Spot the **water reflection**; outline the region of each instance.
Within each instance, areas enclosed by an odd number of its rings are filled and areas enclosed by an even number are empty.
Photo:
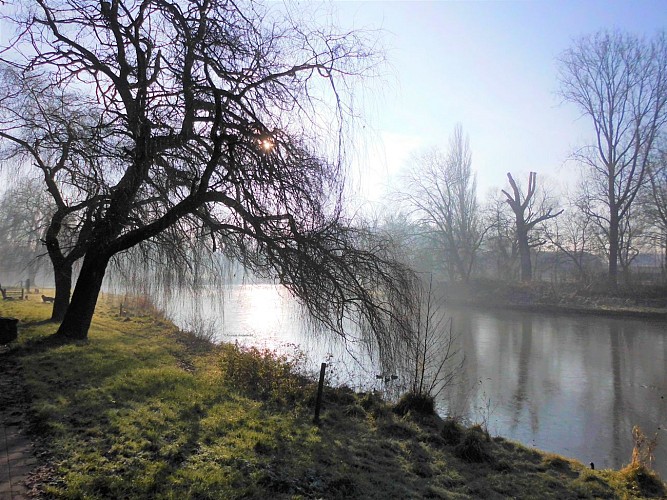
[[[310,321],[304,309],[282,288],[268,284],[246,285],[233,286],[225,292],[216,291],[204,294],[194,301],[191,297],[179,297],[166,307],[172,314],[173,321],[180,326],[187,327],[192,324],[200,324],[203,316],[203,324],[214,322],[217,341],[232,342],[274,350],[290,355],[297,349],[309,359],[312,371],[318,371],[321,361],[330,364],[327,372],[330,382],[338,384],[347,384],[362,388],[386,389],[374,376],[382,371],[376,358],[368,349],[365,342],[355,337],[355,330],[350,324],[347,341],[323,331],[319,325]]]
[[[451,313],[469,317],[471,328],[460,333],[475,339],[478,348],[466,348],[467,362],[465,380],[477,380],[482,383],[469,385],[474,394],[470,399],[474,403],[462,408],[457,406],[462,399],[455,388],[449,404],[449,412],[470,414],[473,421],[484,417],[475,408],[483,408],[485,398],[495,399],[496,403],[490,422],[492,431],[540,448],[576,457],[586,463],[593,461],[600,467],[621,467],[630,460],[632,448],[631,433],[633,425],[640,425],[649,436],[661,428],[665,413],[665,323],[585,317],[575,317],[464,310]],[[656,456],[657,469],[667,477],[667,435],[659,440]]]
[[[441,412],[462,416],[473,422],[486,421],[491,432],[547,450],[595,463],[598,468],[622,466],[630,460],[632,448],[631,432],[633,425],[638,425],[648,434],[661,433],[656,452],[656,469],[667,478],[667,435],[660,429],[664,426],[667,348],[666,323],[578,316],[541,315],[506,311],[481,312],[469,309],[449,310],[466,363],[457,383],[441,395],[437,405]],[[361,343],[348,344],[319,332],[303,321],[303,313],[286,294],[269,285],[245,286],[231,291],[222,316],[215,295],[202,310],[217,319],[221,340],[235,340],[278,349],[287,344],[298,344],[317,367],[321,361],[332,359],[338,371],[339,381],[378,388],[376,361],[367,356]]]
[[[620,329],[618,324],[612,324],[609,329],[610,337],[611,368],[613,380],[613,399],[611,415],[612,415],[612,441],[615,454],[621,452],[622,448],[620,435],[623,429],[622,421],[623,395],[623,383],[621,371],[621,340],[620,338],[621,334]],[[633,382],[628,380],[630,384]]]
[[[535,432],[539,426],[539,418],[535,409],[528,397],[529,389],[531,356],[532,346],[532,318],[526,317],[521,320],[521,336],[518,363],[518,373],[516,390],[512,400],[513,410],[512,427],[514,431],[522,420],[521,418],[524,408],[529,412],[532,431]]]

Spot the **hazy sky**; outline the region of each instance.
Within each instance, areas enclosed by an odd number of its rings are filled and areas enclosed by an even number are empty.
[[[667,0],[592,1],[588,0],[464,1],[344,1],[325,3],[325,10],[332,11],[339,27],[381,29],[389,63],[386,77],[374,81],[370,93],[371,111],[365,139],[358,141],[361,153],[354,163],[353,172],[361,175],[362,198],[379,199],[388,178],[406,164],[410,152],[434,145],[446,146],[456,123],[460,123],[470,139],[480,198],[484,198],[490,188],[504,186],[508,170],[524,178],[530,170],[538,171],[541,181],[548,175],[553,183],[576,176],[576,167],[564,164],[572,150],[590,137],[590,124],[571,105],[561,104],[555,93],[558,88],[555,58],[579,36],[605,28],[616,28],[634,33],[651,35],[667,27]],[[310,1],[283,0],[305,13],[323,3]],[[0,39],[8,35],[0,30]]]
[[[576,176],[576,168],[565,163],[572,150],[590,137],[590,123],[571,105],[561,103],[557,96],[556,57],[580,36],[607,27],[650,36],[667,27],[667,1],[536,1],[338,1],[333,4],[341,27],[382,28],[391,69],[389,78],[376,82],[378,93],[385,96],[377,101],[371,122],[377,136],[370,153],[355,166],[364,173],[364,194],[371,199],[379,197],[384,178],[404,165],[410,152],[431,145],[446,145],[456,123],[460,122],[470,139],[480,198],[484,198],[489,188],[504,186],[507,171],[526,177],[531,170],[556,182]]]

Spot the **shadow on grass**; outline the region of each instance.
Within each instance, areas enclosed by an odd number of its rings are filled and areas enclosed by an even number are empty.
[[[85,345],[89,342],[86,340],[79,340],[66,337],[55,334],[26,339],[15,350],[17,354],[26,355],[38,354],[48,350],[56,349],[68,345]],[[52,323],[50,321],[34,322],[33,326],[39,326]]]
[[[45,320],[21,322],[22,327],[23,326],[31,327],[36,326],[41,326],[49,324],[55,325],[59,323],[50,319],[43,319]]]

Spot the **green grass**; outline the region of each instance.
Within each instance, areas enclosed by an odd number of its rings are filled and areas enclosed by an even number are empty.
[[[461,441],[456,443],[451,430],[442,438],[443,423],[437,418],[409,413],[402,418],[372,394],[356,394],[344,389],[326,389],[320,427],[312,424],[315,384],[293,374],[295,362],[262,351],[244,350],[228,345],[213,349],[158,317],[136,310],[127,317],[119,317],[119,308],[109,302],[100,304],[87,342],[52,346],[43,340],[56,330],[54,324],[42,323],[49,315],[50,307],[31,300],[0,303],[0,315],[18,317],[22,320],[18,343],[2,356],[19,358],[31,402],[29,428],[42,454],[47,479],[41,486],[48,497],[65,498],[231,499],[236,498],[361,498],[365,499],[422,498],[524,498],[528,499],[607,498],[641,498],[644,491],[664,493],[662,484],[646,478],[645,471],[592,471],[576,461],[540,452],[500,438],[487,440],[475,429],[460,431]],[[466,435],[483,451],[484,461],[472,461],[460,450]]]

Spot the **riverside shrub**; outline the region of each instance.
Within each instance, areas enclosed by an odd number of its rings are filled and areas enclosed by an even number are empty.
[[[241,346],[237,344],[224,344],[222,348],[220,363],[223,381],[231,388],[248,393],[262,400],[270,400],[294,402],[303,392],[303,388],[308,382],[300,373],[304,360],[303,354],[296,350],[293,356],[278,353],[273,350]]]

